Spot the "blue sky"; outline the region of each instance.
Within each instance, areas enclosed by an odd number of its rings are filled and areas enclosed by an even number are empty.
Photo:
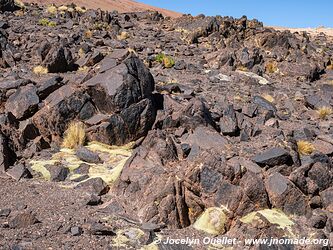
[[[256,18],[261,21],[263,21],[265,25],[270,25],[290,27],[318,27],[320,26],[333,27],[333,0],[253,0],[255,1],[247,0],[173,0],[137,0],[148,4],[184,13],[195,15],[202,13],[208,15],[218,15],[239,17],[246,14],[249,18]]]

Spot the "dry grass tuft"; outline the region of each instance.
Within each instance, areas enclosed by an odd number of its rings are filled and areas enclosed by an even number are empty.
[[[124,32],[124,31],[120,33],[121,34],[117,36],[117,39],[123,41],[121,40],[125,40],[128,39],[130,37],[128,33],[129,32]]]
[[[275,61],[271,61],[267,63],[265,68],[266,72],[271,73],[269,74],[277,73],[279,70],[277,66],[277,63]]]
[[[240,66],[237,66],[237,70],[245,72],[248,72],[249,71],[248,68],[242,65],[238,65]]]
[[[36,75],[40,75],[47,74],[48,73],[48,69],[45,67],[41,66],[37,66],[33,68],[33,73],[38,74]]]
[[[165,56],[163,59],[163,64],[165,68],[172,68],[175,64],[175,63],[174,59],[170,56]]]
[[[89,71],[89,67],[85,66],[81,67],[78,68],[78,72],[88,72]]]
[[[85,56],[85,52],[83,48],[80,48],[78,52],[79,57],[82,58]]]
[[[175,64],[175,63],[174,59],[170,56],[163,54],[165,53],[161,53],[159,54],[155,57],[155,61],[161,63],[162,63],[165,68],[172,68]]]
[[[67,11],[68,9],[68,7],[64,5],[63,5],[59,7],[58,6],[58,11]]]
[[[55,15],[57,12],[57,7],[53,5],[49,6],[48,5],[47,9],[46,9],[49,14]]]
[[[320,119],[325,119],[330,115],[333,113],[333,111],[331,107],[320,107],[317,111],[318,115]]]
[[[92,38],[93,34],[94,33],[90,30],[87,30],[86,32],[85,30],[84,37],[88,39]]]
[[[84,145],[86,139],[85,128],[84,124],[81,122],[71,122],[68,127],[64,134],[64,139],[62,145],[63,147],[67,148],[74,149],[80,146]]]
[[[313,153],[315,149],[314,145],[307,141],[304,141],[302,140],[297,142],[298,153],[301,155],[309,155]]]
[[[84,13],[86,12],[86,9],[78,6],[76,6],[75,9],[77,12]]]

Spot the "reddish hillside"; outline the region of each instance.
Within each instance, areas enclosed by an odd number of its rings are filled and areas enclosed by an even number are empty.
[[[108,11],[116,10],[122,13],[126,12],[130,12],[150,10],[154,10],[158,11],[164,15],[164,16],[177,17],[181,16],[181,13],[179,13],[160,8],[155,7],[134,1],[130,0],[74,0],[23,0],[23,2],[30,3],[36,3],[46,5],[54,3],[54,4],[59,5],[74,3],[80,6],[84,6],[90,9],[95,9],[100,8],[104,10],[110,10]]]

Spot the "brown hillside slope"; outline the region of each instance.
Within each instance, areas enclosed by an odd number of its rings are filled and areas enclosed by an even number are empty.
[[[86,8],[93,9],[102,8],[100,9],[111,11],[116,10],[122,13],[128,12],[132,12],[150,10],[155,10],[161,13],[165,16],[174,17],[178,17],[183,14],[179,13],[156,7],[155,7],[134,1],[130,0],[88,0],[90,1],[84,0],[23,0],[23,2],[30,3],[36,3],[44,5],[53,4],[60,5],[74,3],[80,6],[85,6]]]

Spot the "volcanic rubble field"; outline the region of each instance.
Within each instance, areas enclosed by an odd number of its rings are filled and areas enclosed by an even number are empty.
[[[264,27],[260,21],[226,17],[184,16],[177,19],[165,18],[157,12],[123,13],[86,10],[75,6],[41,7],[35,5],[17,6],[10,0],[0,0],[0,249],[219,249],[224,247],[218,244],[192,246],[159,244],[159,239],[174,238],[234,237],[241,241],[247,238],[292,238],[329,239],[333,242],[333,135],[332,131],[333,77],[333,47],[330,38],[322,34],[312,38],[305,33],[280,32]],[[76,148],[65,148],[62,143],[67,126],[76,122],[85,130],[86,143]],[[230,249],[259,249],[259,246],[244,246],[242,242]],[[280,245],[266,249],[301,249],[297,246]],[[307,249],[330,249],[319,245],[303,247]]]

